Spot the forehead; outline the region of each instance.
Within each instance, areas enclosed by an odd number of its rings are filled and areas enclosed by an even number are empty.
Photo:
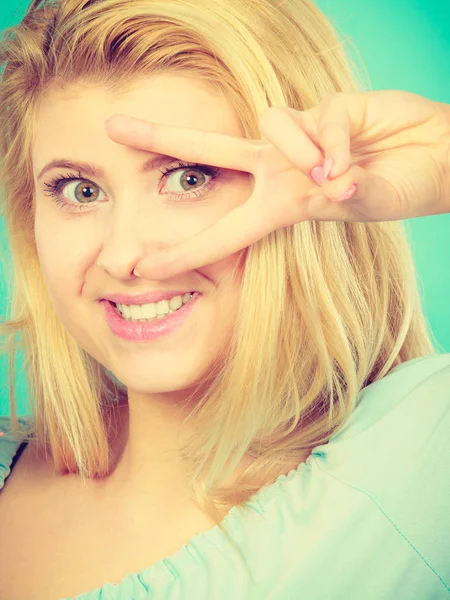
[[[176,74],[159,74],[138,80],[125,91],[118,94],[110,94],[105,88],[91,84],[79,83],[63,89],[57,89],[50,91],[42,98],[37,111],[36,127],[32,152],[35,159],[45,153],[43,160],[49,160],[60,154],[68,155],[72,150],[73,157],[82,160],[87,156],[79,156],[80,150],[90,150],[90,155],[104,151],[104,143],[114,144],[107,134],[104,125],[105,121],[115,114],[124,114],[142,119],[180,127],[194,128],[239,136],[245,135],[237,113],[222,93],[199,79]]]

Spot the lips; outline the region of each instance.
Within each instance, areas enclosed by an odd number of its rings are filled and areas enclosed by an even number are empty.
[[[193,312],[197,303],[200,299],[201,294],[196,293],[190,301],[185,304],[178,310],[165,316],[161,319],[154,319],[147,321],[132,321],[124,319],[119,313],[113,302],[105,299],[101,303],[103,307],[107,322],[112,331],[115,335],[128,341],[139,342],[148,342],[175,332],[179,328],[181,328],[184,322],[189,319],[189,315]]]

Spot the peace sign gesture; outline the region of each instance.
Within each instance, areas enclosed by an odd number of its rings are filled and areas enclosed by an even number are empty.
[[[162,279],[218,261],[256,242],[272,231],[307,220],[340,221],[390,221],[450,212],[450,107],[409,92],[387,90],[383,91],[333,94],[313,109],[301,111],[283,107],[271,107],[259,119],[259,127],[267,141],[246,139],[217,133],[157,124],[120,115],[107,120],[107,132],[114,141],[139,149],[174,156],[186,161],[252,173],[255,179],[253,192],[246,202],[197,235],[157,255],[143,259],[136,267],[138,274],[150,279]],[[323,167],[324,155],[334,158],[329,179],[324,179]],[[333,200],[350,189],[344,202]],[[328,159],[324,166],[331,167]]]

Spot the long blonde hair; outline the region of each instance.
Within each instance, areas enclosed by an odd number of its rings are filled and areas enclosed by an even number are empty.
[[[78,472],[83,479],[108,474],[110,455],[107,409],[113,402],[126,400],[126,389],[72,338],[56,315],[41,273],[34,238],[34,186],[30,153],[38,104],[47,92],[79,82],[105,86],[109,92],[118,93],[141,78],[160,72],[190,74],[222,91],[239,114],[247,137],[262,139],[257,118],[272,104],[306,111],[333,93],[365,90],[335,30],[311,0],[73,0],[47,1],[33,0],[20,24],[4,30],[0,52],[3,69],[0,87],[1,170],[3,210],[12,259],[8,304],[12,312],[0,331],[6,338],[1,351],[9,353],[11,417],[17,431],[14,385],[14,360],[19,343],[23,355],[34,421],[29,436],[50,451],[56,470]],[[356,223],[311,221],[275,231],[248,249],[242,283],[242,297],[228,355],[194,408],[196,433],[182,449],[193,495],[220,524],[215,507],[242,505],[261,487],[255,481],[270,482],[318,444],[325,444],[352,414],[359,391],[405,361],[436,352],[421,308],[413,260],[401,222]],[[231,488],[219,484],[247,454],[254,460]]]

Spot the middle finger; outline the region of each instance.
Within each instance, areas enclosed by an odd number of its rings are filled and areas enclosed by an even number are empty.
[[[311,170],[316,167],[323,165],[324,160],[322,151],[318,147],[311,138],[309,128],[304,126],[307,122],[304,113],[285,107],[273,107],[269,110],[260,118],[259,125],[261,130],[267,140],[280,152],[285,156],[292,165],[298,168],[306,174],[312,175]]]
[[[151,122],[124,115],[115,115],[106,121],[107,132],[114,141],[129,146],[146,151],[152,151],[182,160],[247,172],[255,174],[261,152],[266,142],[191,128],[184,128]]]

